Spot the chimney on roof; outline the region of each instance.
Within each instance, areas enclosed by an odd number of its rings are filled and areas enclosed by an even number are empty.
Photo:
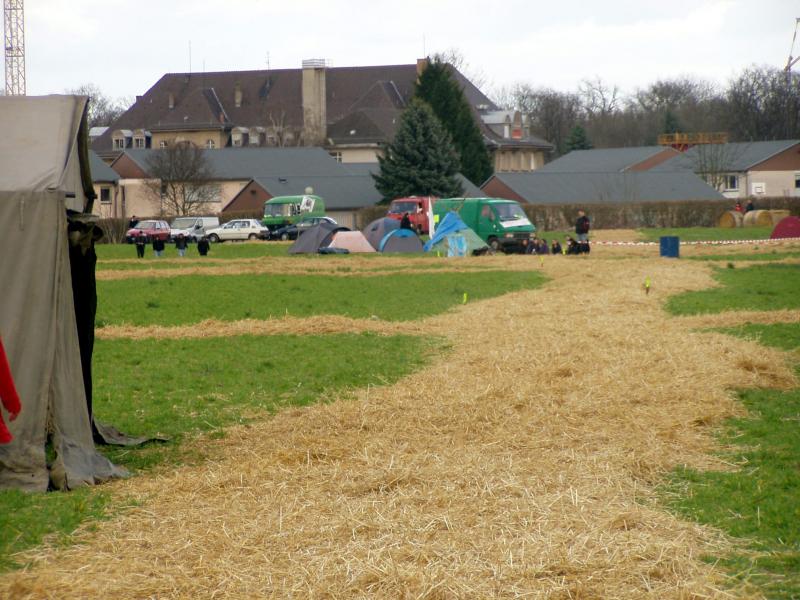
[[[417,80],[419,78],[427,67],[429,63],[427,56],[426,58],[421,58],[417,59],[417,68],[416,66]]]
[[[239,108],[242,104],[242,93],[241,84],[238,80],[235,84],[234,99],[235,107]]]
[[[302,60],[302,97],[304,138],[309,145],[321,145],[327,136],[326,69],[326,61],[321,59]]]
[[[174,95],[171,91],[168,96],[169,109],[173,109],[174,107],[174,99],[175,101]]]

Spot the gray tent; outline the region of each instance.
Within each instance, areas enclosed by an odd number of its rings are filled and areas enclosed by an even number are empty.
[[[288,250],[289,254],[318,253],[321,248],[325,248],[330,244],[336,232],[343,231],[350,231],[349,228],[340,226],[327,222],[322,222],[317,225],[310,227],[298,237],[294,244]]]
[[[0,97],[0,234],[3,259],[0,263],[0,280],[5,284],[0,299],[0,330],[22,406],[19,416],[9,427],[15,439],[9,444],[0,446],[0,487],[44,491],[50,485],[64,490],[126,474],[94,449],[91,406],[86,397],[91,393],[90,362],[82,362],[82,353],[92,356],[94,308],[94,226],[82,213],[89,213],[94,196],[88,158],[85,97],[49,96],[45,97]],[[56,456],[48,468],[44,449],[49,436]]]
[[[387,217],[383,217],[373,221],[364,228],[363,233],[371,245],[377,250],[378,250],[381,241],[388,232],[399,229],[401,221]]]

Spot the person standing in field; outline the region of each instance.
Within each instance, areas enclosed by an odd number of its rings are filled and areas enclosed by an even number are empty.
[[[210,245],[208,240],[204,235],[197,243],[197,249],[200,256],[205,256],[208,254]]]
[[[135,241],[136,250],[138,258],[143,258],[145,253],[145,245],[146,238],[142,235],[138,235]]]
[[[179,257],[184,257],[186,252],[187,246],[187,242],[186,238],[183,234],[179,234],[175,241],[175,245],[178,252]]]
[[[152,244],[153,250],[156,257],[160,257],[163,255],[165,244],[163,240],[159,238],[154,237]]]
[[[578,243],[588,243],[588,235],[590,228],[590,221],[583,210],[578,210],[578,217],[575,224],[575,230]]]

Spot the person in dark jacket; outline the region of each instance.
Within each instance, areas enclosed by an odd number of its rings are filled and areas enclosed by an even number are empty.
[[[206,256],[209,251],[210,245],[207,237],[203,236],[197,243],[197,249],[200,256]]]
[[[745,213],[755,210],[755,206],[754,203],[752,199],[750,199],[747,204],[745,208]]]
[[[128,224],[128,228],[131,229],[135,228],[139,221],[139,220],[134,214],[130,219]]]
[[[550,250],[551,254],[562,254],[562,248],[558,240],[553,240]]]
[[[184,234],[179,234],[175,241],[175,245],[177,250],[180,257],[184,257],[186,252],[187,246],[187,240]]]
[[[583,210],[578,210],[578,217],[575,224],[575,230],[578,242],[588,242],[588,235],[590,228],[590,221]]]
[[[405,212],[402,217],[400,224],[400,228],[403,229],[412,229],[410,218],[408,212]]]
[[[156,257],[160,257],[164,255],[163,254],[165,248],[165,244],[163,240],[159,238],[154,238],[152,244],[153,250]]]
[[[139,258],[143,258],[145,253],[146,238],[142,235],[137,236],[135,241],[137,256]]]

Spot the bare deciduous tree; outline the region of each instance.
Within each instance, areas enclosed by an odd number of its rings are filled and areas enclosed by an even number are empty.
[[[67,91],[68,94],[81,95],[89,97],[88,113],[89,127],[102,126],[109,126],[133,103],[130,98],[125,97],[113,99],[103,94],[99,87],[92,83],[88,83]]]
[[[218,201],[220,189],[214,181],[214,174],[205,155],[205,151],[188,142],[176,142],[172,140],[165,148],[153,151],[147,161],[147,170],[150,177],[146,184],[149,194],[158,208],[160,215],[175,215],[179,216],[190,215],[204,210],[208,204]]]
[[[277,116],[270,111],[267,115],[274,137],[275,145],[279,147],[294,146],[299,146],[303,145],[303,140],[302,131],[290,126],[286,125],[286,113],[282,109]]]

